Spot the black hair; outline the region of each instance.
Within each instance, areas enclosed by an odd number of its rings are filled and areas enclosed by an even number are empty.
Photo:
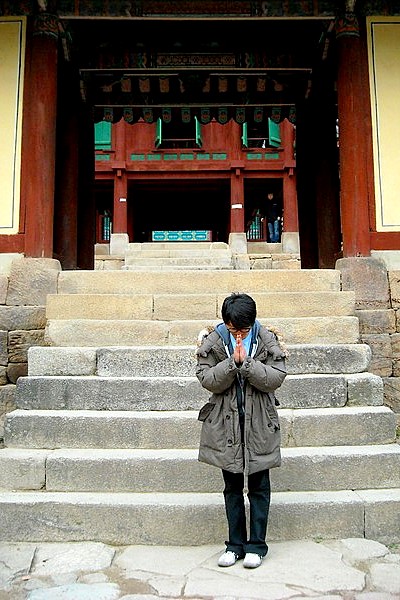
[[[252,327],[256,319],[257,313],[255,301],[249,295],[242,293],[233,293],[224,300],[221,311],[222,317],[225,324],[230,323],[236,328],[238,329],[246,327]]]

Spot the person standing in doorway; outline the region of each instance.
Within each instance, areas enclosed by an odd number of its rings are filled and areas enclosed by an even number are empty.
[[[243,558],[243,567],[254,568],[259,567],[267,553],[266,535],[271,492],[270,488],[269,469],[279,466],[281,462],[280,445],[281,438],[275,390],[280,387],[286,376],[285,358],[286,352],[275,333],[262,326],[256,318],[256,304],[253,298],[246,294],[235,293],[225,298],[221,310],[223,322],[200,332],[198,342],[196,375],[202,386],[212,394],[209,400],[201,409],[198,417],[202,424],[199,454],[199,461],[221,468],[225,486],[223,491],[228,525],[228,538],[225,551],[218,560],[219,567],[230,567]],[[247,493],[250,506],[250,521],[247,529],[244,493]]]
[[[282,210],[281,203],[273,196],[275,195],[271,192],[267,194],[266,212],[266,216],[268,228],[268,232],[269,242],[274,243],[280,242],[281,230],[282,214]]]

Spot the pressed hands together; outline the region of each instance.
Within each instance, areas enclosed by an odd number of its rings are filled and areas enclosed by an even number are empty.
[[[236,365],[241,366],[246,358],[247,354],[242,342],[242,336],[240,332],[238,332],[236,336],[236,346],[233,353],[233,357]]]

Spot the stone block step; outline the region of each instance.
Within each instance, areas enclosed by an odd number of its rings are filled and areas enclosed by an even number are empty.
[[[142,243],[132,242],[127,245],[127,253],[136,252],[151,253],[155,251],[165,251],[163,252],[180,251],[187,252],[192,251],[194,252],[199,251],[203,252],[230,251],[229,244],[222,242],[200,241],[179,241],[171,242],[173,241],[164,242],[159,241],[155,242],[144,242]]]
[[[108,319],[121,320],[138,319],[142,320],[205,319],[221,319],[221,310],[223,301],[230,292],[228,289],[224,294],[87,294],[55,294],[47,296],[46,317],[51,320],[66,319]],[[351,291],[331,292],[278,292],[254,293],[249,291],[257,304],[258,318],[300,317],[313,316],[355,316],[355,293]]]
[[[207,265],[204,261],[195,264],[191,260],[190,264],[169,264],[165,262],[152,264],[144,260],[142,264],[133,264],[135,265],[125,264],[121,267],[123,271],[143,272],[156,271],[172,272],[175,273],[181,270],[186,272],[189,270],[197,272],[210,271],[216,271],[233,270],[234,268],[233,264],[217,264],[213,261]]]
[[[18,542],[28,541],[37,542],[97,541],[113,545],[160,545],[193,546],[211,544],[222,544],[226,537],[226,519],[222,493],[208,494],[179,493],[175,494],[102,493],[0,492],[0,537],[1,541]],[[369,538],[385,544],[400,542],[400,531],[398,520],[400,509],[400,489],[352,490],[324,492],[273,492],[268,529],[268,541],[282,541],[296,539],[308,539]]]
[[[60,272],[58,279],[58,294],[86,293],[93,294],[105,293],[110,294],[120,293],[125,294],[139,293],[144,294],[162,294],[169,293],[188,294],[203,293],[208,290],[217,293],[252,290],[253,292],[292,291],[341,291],[341,275],[339,270],[330,269],[277,270],[244,271],[237,270],[215,271],[206,271],[200,275],[194,270],[178,270],[174,276],[169,272],[159,271],[153,271],[150,278],[146,272],[136,271],[87,271],[81,270]]]
[[[182,267],[187,269],[200,268],[204,266],[216,269],[233,267],[231,253],[219,256],[177,256],[173,257],[163,256],[139,256],[129,255],[125,257],[125,268],[131,268],[142,267],[156,269],[156,268],[171,267]]]
[[[52,376],[30,377],[19,377],[16,389],[16,406],[21,409],[80,410],[199,410],[210,395],[199,383],[196,377],[128,377],[68,376],[62,377]],[[282,408],[319,408],[361,405],[379,406],[383,404],[383,385],[381,377],[368,373],[350,375],[288,375],[276,394]]]
[[[4,440],[7,448],[55,449],[60,448],[97,448],[141,449],[198,448],[201,424],[197,419],[198,411],[143,411],[33,410],[27,411],[18,409],[7,414],[4,425]],[[283,447],[387,444],[396,441],[396,416],[387,406],[376,407],[350,407],[315,409],[279,409]]]
[[[69,320],[49,320],[46,325],[45,340],[49,345],[60,346],[112,346],[151,345],[179,345],[196,344],[199,332],[207,325],[215,325],[222,320],[180,320],[170,321],[138,320],[121,320],[71,319]],[[282,333],[286,342],[292,344],[350,344],[359,342],[359,322],[356,316],[327,316],[325,317],[282,318],[260,319],[261,323]]]
[[[99,348],[85,347],[46,347],[37,346],[29,348],[29,376],[99,375],[115,377],[141,375],[148,377],[178,376],[194,376],[196,367],[195,354],[196,346],[138,346]],[[318,374],[360,373],[366,371],[371,359],[371,348],[365,344],[311,345],[304,344],[300,345],[286,345],[289,355],[286,365],[288,373],[293,374],[320,373]]]
[[[46,451],[6,448],[0,451],[0,489],[41,489],[44,481],[46,491],[127,492],[181,492],[205,493],[221,491],[221,471],[199,462],[197,449],[62,449]],[[274,491],[309,491],[400,487],[400,445],[395,443],[384,445],[282,448],[282,467],[270,471]],[[30,474],[29,478],[26,467],[26,453],[31,456]]]
[[[231,260],[232,254],[231,250],[227,247],[223,248],[208,248],[186,247],[182,246],[170,248],[160,248],[156,246],[151,248],[147,248],[133,249],[128,246],[127,250],[125,252],[125,258],[130,260],[139,258],[144,259],[151,258],[179,258],[192,259],[203,258],[209,260],[227,259]]]

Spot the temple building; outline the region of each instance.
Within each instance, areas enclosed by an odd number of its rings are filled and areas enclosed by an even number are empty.
[[[267,221],[267,196],[272,193],[281,206],[280,251],[300,254],[302,268],[333,268],[337,259],[400,250],[400,204],[397,195],[400,184],[400,124],[396,117],[400,96],[400,2],[310,0],[303,2],[247,0],[140,0],[108,2],[104,0],[24,0],[11,2],[0,1],[0,46],[2,159],[0,163],[0,252],[59,259],[63,269],[93,269],[95,246],[109,244],[115,235],[124,234],[129,242],[207,240],[227,243],[232,247],[254,242],[270,243]]]

